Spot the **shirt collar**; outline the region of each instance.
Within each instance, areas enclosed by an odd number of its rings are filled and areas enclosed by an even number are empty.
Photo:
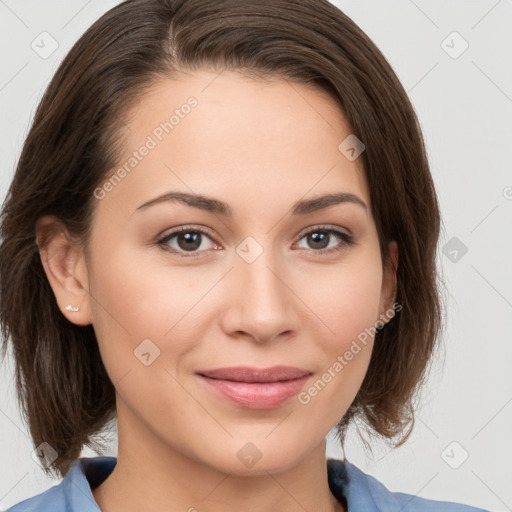
[[[91,458],[78,458],[71,466],[62,484],[66,503],[66,510],[85,512],[101,512],[95,500],[91,490],[100,485],[112,472],[117,462],[115,457],[100,456]],[[329,458],[327,462],[327,469],[329,488],[339,502],[344,496],[351,510],[363,510],[367,512],[379,512],[372,496],[372,492],[368,485],[368,477],[354,465],[345,460]],[[352,508],[357,505],[357,509]]]
[[[99,485],[110,475],[118,460],[114,457],[99,456],[101,457],[85,458],[77,459],[71,466],[65,478],[62,483],[66,504],[66,510],[79,512],[101,512],[95,500],[91,490]]]
[[[369,485],[370,481],[368,476],[358,468],[346,460],[328,458],[327,462],[328,480],[330,489],[334,496],[340,501],[340,495],[346,498],[349,510],[352,511],[379,512],[380,508],[378,508],[374,498],[374,494]]]

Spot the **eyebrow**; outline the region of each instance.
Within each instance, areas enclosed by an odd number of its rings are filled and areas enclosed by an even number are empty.
[[[161,203],[177,201],[198,209],[228,217],[233,217],[233,210],[228,204],[214,198],[183,192],[168,192],[143,204],[137,208],[136,212]],[[345,203],[359,205],[366,211],[368,210],[366,203],[355,194],[342,192],[324,195],[310,199],[297,201],[292,207],[292,216],[303,215],[317,211],[335,205]]]

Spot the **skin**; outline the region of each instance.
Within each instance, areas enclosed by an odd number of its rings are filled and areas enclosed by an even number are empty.
[[[63,314],[76,325],[93,325],[106,369],[116,389],[118,424],[118,462],[111,476],[92,492],[101,509],[109,512],[206,510],[210,512],[280,510],[284,512],[346,510],[329,491],[326,470],[325,437],[350,406],[368,369],[373,339],[306,405],[293,398],[273,409],[257,410],[242,408],[212,393],[195,374],[197,370],[239,365],[266,367],[280,364],[306,368],[313,372],[303,389],[312,385],[350,346],[359,333],[374,325],[394,303],[397,282],[391,265],[383,269],[375,224],[370,211],[370,198],[361,158],[350,162],[337,147],[352,132],[336,103],[319,89],[278,79],[256,80],[235,72],[202,70],[159,81],[128,113],[121,166],[162,121],[194,95],[199,104],[111,191],[96,203],[89,247],[72,244],[54,217],[43,217],[37,224],[38,240],[49,239],[40,249],[44,268]],[[234,212],[231,219],[176,202],[165,202],[137,211],[144,203],[170,190],[202,194],[228,203]],[[289,213],[294,202],[333,192],[350,192],[361,198],[369,209],[345,202],[298,217]],[[168,252],[157,240],[183,224],[208,230],[191,258],[175,238],[167,242]],[[353,247],[332,234],[320,249],[304,234],[323,224],[354,237]],[[148,367],[134,356],[134,350],[148,337],[161,353]],[[235,250],[250,235],[264,250],[256,260],[248,264]],[[251,468],[242,464],[236,453],[250,441],[262,456]],[[397,265],[397,246],[393,241],[389,248],[393,264]],[[65,312],[67,304],[80,306],[80,312]],[[342,249],[322,254],[325,246]]]

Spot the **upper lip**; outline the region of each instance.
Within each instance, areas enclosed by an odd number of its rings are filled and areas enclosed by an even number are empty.
[[[275,366],[261,369],[245,366],[239,366],[235,367],[228,367],[195,372],[200,375],[215,379],[243,382],[273,382],[297,379],[312,373],[310,370],[287,366]]]

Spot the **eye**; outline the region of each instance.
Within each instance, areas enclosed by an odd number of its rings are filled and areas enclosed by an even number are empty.
[[[312,248],[305,248],[314,252],[322,253],[330,253],[338,251],[351,246],[355,245],[354,239],[349,235],[338,230],[330,228],[327,226],[318,226],[303,235],[300,240],[306,239],[306,243],[311,244]],[[340,240],[337,244],[329,246],[330,242],[333,240],[333,236]]]
[[[202,243],[207,239],[214,243],[212,238],[205,230],[189,226],[183,226],[169,233],[158,240],[157,244],[167,251],[178,254],[183,257],[192,257],[199,256],[202,251],[208,250],[207,244]],[[338,230],[330,228],[327,226],[318,226],[302,235],[299,241],[305,238],[307,243],[311,244],[312,248],[306,248],[306,250],[322,254],[335,252],[356,244],[351,236]],[[330,246],[330,242],[333,241],[333,237],[337,238],[338,242]]]
[[[200,250],[207,250],[203,243],[205,237],[212,241],[213,241],[206,231],[188,226],[183,226],[166,235],[157,242],[164,250],[175,253],[181,253],[180,255],[184,257],[194,257]],[[175,245],[170,244],[171,241],[175,242]],[[189,255],[183,253],[185,253],[192,253]]]

